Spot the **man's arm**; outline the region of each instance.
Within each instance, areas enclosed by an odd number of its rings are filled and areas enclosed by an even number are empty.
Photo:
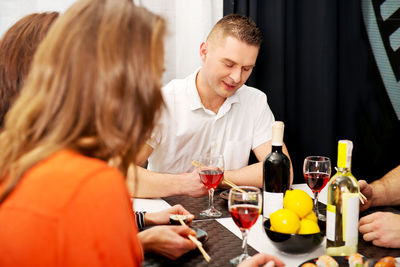
[[[130,194],[132,197],[141,198],[145,198],[164,197],[176,195],[188,195],[194,197],[200,197],[207,194],[207,190],[199,177],[197,169],[190,173],[176,174],[170,174],[153,172],[139,166],[135,166],[131,165],[128,170],[126,183]]]
[[[194,197],[198,197],[206,195],[207,191],[204,185],[201,181],[197,169],[190,173],[176,174],[157,173],[138,166],[143,164],[147,159],[153,150],[149,145],[145,144],[142,148],[137,157],[136,166],[132,164],[129,166],[127,173],[126,181],[129,193],[132,197],[143,198],[163,197],[175,195],[188,195]]]
[[[400,205],[400,194],[398,193],[400,189],[400,165],[390,171],[380,179],[375,181],[370,184],[373,193],[372,195],[371,206],[399,205]]]
[[[238,185],[250,185],[255,186],[261,188],[263,185],[263,161],[267,155],[272,151],[272,145],[271,141],[267,141],[269,142],[264,143],[257,147],[253,150],[255,155],[260,162],[252,164],[248,166],[241,168],[237,170],[225,171],[224,176],[233,182]],[[290,159],[290,157],[287,149],[284,143],[282,149],[283,153]],[[291,162],[290,173],[291,173],[290,178],[290,186],[293,182],[293,168]]]

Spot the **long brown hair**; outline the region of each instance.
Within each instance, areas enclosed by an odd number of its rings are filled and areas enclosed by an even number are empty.
[[[46,12],[42,13],[35,13],[25,16],[19,20],[12,26],[8,30],[0,41],[0,128],[2,127],[4,118],[15,97],[19,92],[21,90],[28,72],[34,54],[40,42],[43,38],[52,24],[58,16],[58,12]]]
[[[59,17],[41,43],[35,55],[30,73],[20,96],[6,118],[5,128],[0,138],[0,181],[5,182],[7,186],[0,199],[0,203],[15,186],[24,172],[43,159],[64,148],[72,148],[90,156],[106,159],[113,157],[121,157],[123,162],[132,162],[140,147],[149,136],[153,128],[158,111],[163,103],[160,90],[163,59],[163,40],[165,29],[165,23],[163,19],[140,7],[136,7],[131,0],[80,0]]]

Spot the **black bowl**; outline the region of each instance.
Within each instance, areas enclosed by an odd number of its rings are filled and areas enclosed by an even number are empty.
[[[325,235],[326,221],[318,221],[321,231],[320,233],[302,235],[298,234],[289,234],[281,233],[270,230],[270,223],[269,219],[264,221],[263,226],[266,234],[276,248],[283,252],[293,254],[301,254],[308,253],[318,248],[324,239]]]

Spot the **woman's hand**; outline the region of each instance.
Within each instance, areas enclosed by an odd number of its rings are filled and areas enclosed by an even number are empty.
[[[171,215],[177,214],[182,215],[186,215],[187,217],[187,222],[189,223],[194,219],[194,215],[192,214],[179,204],[175,205],[170,208],[163,210],[159,212],[146,213],[144,217],[146,227],[147,226],[158,225],[162,225],[169,224],[170,216]]]
[[[275,266],[280,267],[285,266],[285,265],[282,260],[276,257],[262,253],[259,253],[255,255],[239,264],[237,267],[257,267],[261,266],[268,267],[273,267]]]
[[[155,226],[145,230],[138,233],[138,237],[142,245],[144,252],[153,252],[174,260],[191,250],[195,249],[196,245],[192,241],[187,238],[189,234],[196,236],[195,232],[187,226]]]

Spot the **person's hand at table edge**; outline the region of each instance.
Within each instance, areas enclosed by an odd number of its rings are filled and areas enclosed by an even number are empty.
[[[188,238],[188,234],[196,236],[195,232],[187,226],[155,226],[138,233],[138,237],[143,248],[144,253],[151,252],[162,255],[170,259],[174,260],[178,258],[184,254],[192,250],[196,249],[196,245]]]
[[[262,253],[259,253],[255,255],[239,264],[237,267],[256,267],[260,266],[269,267],[273,267],[275,266],[280,267],[285,266],[284,262],[278,258],[277,257]]]
[[[187,223],[189,223],[194,219],[194,215],[185,209],[182,205],[178,204],[176,205],[175,205],[170,208],[163,210],[159,212],[150,212],[145,214],[144,217],[145,226],[147,226],[169,224],[170,220],[170,215],[178,214],[181,215],[186,215],[187,217]]]
[[[368,242],[372,242],[376,246],[384,247],[389,248],[400,248],[400,215],[389,212],[375,212],[375,213],[362,217],[359,222],[359,230],[362,235],[364,240]]]

